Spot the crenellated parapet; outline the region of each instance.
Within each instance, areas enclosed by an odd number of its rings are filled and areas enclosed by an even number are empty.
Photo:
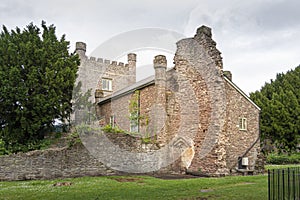
[[[123,67],[124,65],[124,63],[122,62],[112,61],[108,59],[104,58],[97,58],[92,56],[90,57],[86,56],[86,49],[87,45],[83,42],[76,42],[76,52],[80,57],[81,61],[87,62],[91,62],[94,64],[103,64],[117,66]],[[132,53],[131,53],[127,55],[129,55],[130,59],[127,60],[130,62],[136,59],[136,55]]]
[[[77,82],[82,81],[82,92],[85,92],[92,88],[92,93],[98,90],[103,90],[103,95],[106,96],[117,90],[135,83],[136,79],[136,54],[129,52],[127,62],[128,63],[118,62],[114,60],[110,60],[105,58],[89,57],[86,54],[87,45],[82,42],[76,42],[76,52],[79,56],[81,61],[78,71],[78,75]],[[110,84],[111,84],[109,90],[105,89],[102,85],[103,79],[109,80]],[[93,102],[94,100],[92,97],[91,99]]]
[[[86,57],[86,61],[90,62],[94,62],[96,64],[102,64],[111,65],[123,67],[124,65],[124,63],[122,62],[113,61],[103,58],[98,58],[94,57],[90,56],[92,57]]]

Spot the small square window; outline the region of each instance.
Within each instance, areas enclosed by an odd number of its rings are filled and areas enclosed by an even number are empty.
[[[111,79],[103,78],[102,79],[102,90],[111,91],[112,91],[112,80]]]
[[[239,129],[242,130],[247,130],[247,119],[245,118],[239,118]]]

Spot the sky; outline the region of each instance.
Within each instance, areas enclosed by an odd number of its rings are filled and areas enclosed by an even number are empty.
[[[231,0],[187,0],[183,1],[165,0],[108,0],[88,0],[82,1],[72,0],[0,0],[0,25],[5,25],[8,29],[23,28],[31,22],[39,26],[44,19],[48,25],[53,24],[57,27],[57,35],[65,34],[70,43],[70,50],[74,51],[76,42],[81,41],[87,43],[87,55],[92,55],[98,57],[104,57],[97,54],[97,48],[103,44],[127,33],[133,33],[135,38],[147,39],[143,31],[151,29],[157,30],[159,29],[178,33],[179,38],[184,36],[193,37],[198,27],[205,25],[212,28],[213,38],[217,43],[217,47],[222,53],[224,69],[233,72],[233,82],[248,94],[260,89],[265,83],[275,78],[277,73],[285,72],[296,67],[300,64],[300,11],[300,0],[253,0],[249,1]],[[152,62],[154,53],[158,54],[159,47],[153,49],[143,49],[140,53],[145,55],[137,58],[137,64],[144,65]],[[162,49],[162,53],[172,57],[172,49]],[[172,66],[172,58],[170,62],[168,58],[168,65]],[[139,63],[139,58],[147,63]],[[127,42],[132,43],[133,37]],[[119,56],[120,60],[125,59]],[[127,51],[132,50],[128,47]]]

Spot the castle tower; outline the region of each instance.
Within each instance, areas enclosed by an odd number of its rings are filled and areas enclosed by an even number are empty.
[[[156,55],[153,62],[154,63],[155,75],[156,101],[156,103],[161,105],[164,106],[165,106],[166,102],[166,77],[167,61],[166,57],[163,55]]]
[[[80,59],[86,58],[87,56],[85,55],[86,51],[86,43],[82,42],[76,42],[76,48],[75,50],[78,55],[79,55]]]

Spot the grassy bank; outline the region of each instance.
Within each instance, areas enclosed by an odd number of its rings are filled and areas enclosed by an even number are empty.
[[[0,199],[26,199],[30,200],[37,199],[73,199],[71,200],[82,199],[88,200],[105,199],[208,199],[241,199],[245,200],[250,199],[267,199],[267,176],[262,175],[260,176],[238,176],[219,178],[200,178],[188,179],[166,180],[145,176],[104,177],[88,177],[60,180],[34,181],[0,182]],[[57,183],[66,183],[67,186],[53,186]]]

